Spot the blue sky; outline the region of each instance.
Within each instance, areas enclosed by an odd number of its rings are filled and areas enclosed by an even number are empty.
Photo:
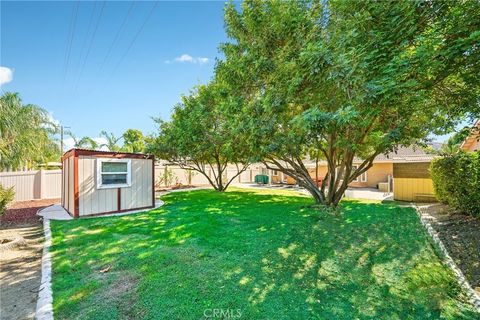
[[[157,2],[137,2],[132,7],[132,2],[107,1],[88,2],[84,1],[46,2],[13,2],[1,1],[1,50],[0,65],[12,72],[11,81],[2,85],[2,91],[19,92],[24,102],[38,105],[46,109],[62,124],[71,128],[75,135],[97,137],[102,129],[120,135],[128,128],[137,128],[148,134],[156,130],[151,116],[168,118],[173,105],[179,101],[181,94],[187,93],[194,85],[207,82],[212,76],[216,56],[220,56],[217,45],[227,40],[223,26],[223,12],[224,2]]]

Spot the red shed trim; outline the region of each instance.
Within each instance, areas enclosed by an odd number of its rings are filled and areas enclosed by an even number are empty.
[[[155,183],[154,185],[155,177],[154,173],[155,167],[155,156],[148,154],[132,153],[118,152],[102,151],[83,149],[79,149],[73,148],[64,153],[61,159],[63,164],[64,160],[74,156],[73,174],[74,196],[74,205],[73,212],[70,212],[67,207],[69,202],[66,202],[64,198],[62,198],[62,206],[69,214],[75,218],[80,218],[79,209],[79,202],[80,197],[79,188],[78,165],[78,157],[80,156],[105,157],[125,159],[152,159],[152,205],[148,206],[125,209],[121,209],[121,188],[117,188],[117,210],[86,215],[87,217],[107,214],[120,213],[131,211],[154,208],[155,206]],[[64,172],[64,166],[62,166],[62,176]],[[62,193],[64,197],[64,187],[62,187]],[[71,175],[70,171],[67,175]]]

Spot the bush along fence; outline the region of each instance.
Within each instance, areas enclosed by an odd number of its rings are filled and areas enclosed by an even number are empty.
[[[470,153],[461,152],[457,154],[434,160],[431,165],[430,170],[433,182],[435,193],[438,200],[464,213],[478,217],[480,217],[480,151]]]

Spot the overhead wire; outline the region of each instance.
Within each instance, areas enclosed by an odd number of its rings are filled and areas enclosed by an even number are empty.
[[[126,57],[136,41],[139,36],[143,30],[145,26],[149,20],[158,4],[157,0],[154,4],[148,14],[134,36],[118,62],[115,67],[111,75],[113,76],[116,72],[118,68]]]
[[[72,15],[69,29],[69,33],[67,41],[67,43],[64,60],[64,66],[63,79],[65,83],[65,81],[68,73],[68,69],[73,40],[75,34],[76,24],[78,13],[80,0],[77,0],[75,5],[72,10]]]
[[[137,2],[133,0],[121,24],[119,29],[118,29],[116,34],[113,39],[112,43],[110,45],[99,69],[99,73],[100,72],[102,71],[105,64],[110,56],[111,52],[113,48],[116,44],[128,21],[130,17]]]
[[[75,86],[75,92],[77,88],[80,81],[82,77],[85,66],[87,61],[94,41],[97,33],[98,29],[104,10],[106,3],[106,1],[102,1],[102,6],[100,10],[100,13],[96,22],[95,27],[93,31],[93,33],[89,43],[88,49],[82,64],[77,82]]]

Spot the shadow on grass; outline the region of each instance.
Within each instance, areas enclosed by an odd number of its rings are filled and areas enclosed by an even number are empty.
[[[413,209],[400,207],[395,204],[367,203],[355,200],[341,202],[342,214],[337,217],[304,207],[312,202],[309,198],[276,191],[252,190],[236,190],[220,193],[209,190],[198,190],[165,195],[163,207],[148,212],[127,216],[52,223],[54,242],[52,249],[54,256],[54,309],[59,318],[161,318],[200,319],[207,308],[240,310],[245,319],[306,319],[310,318],[333,319],[372,318],[395,319],[476,319],[477,315],[464,303],[454,277],[435,255]],[[108,295],[126,278],[135,280],[132,286],[116,295]],[[131,308],[122,307],[126,300],[131,304]]]

